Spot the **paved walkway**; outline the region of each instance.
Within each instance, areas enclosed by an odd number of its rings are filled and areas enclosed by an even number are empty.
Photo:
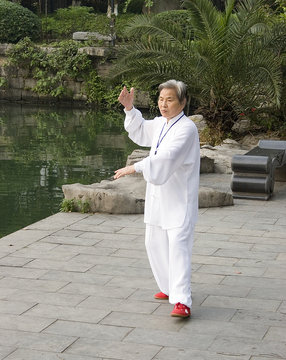
[[[197,227],[193,252],[193,315],[191,319],[176,319],[169,316],[172,306],[166,302],[153,300],[153,294],[157,289],[150,270],[144,247],[144,226],[142,215],[125,215],[121,216],[97,214],[60,213],[27,227],[0,240],[0,360],[90,360],[94,359],[151,360],[270,360],[286,359],[286,183],[276,185],[276,196],[270,201],[236,200],[233,207],[201,209]]]

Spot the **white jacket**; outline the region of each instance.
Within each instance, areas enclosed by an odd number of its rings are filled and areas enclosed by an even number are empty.
[[[150,155],[141,161],[134,164],[136,172],[142,172],[147,183],[145,203],[145,212],[144,219],[145,223],[162,227],[164,229],[170,229],[182,226],[187,216],[193,225],[196,223],[198,212],[198,196],[200,164],[200,151],[199,138],[197,128],[193,121],[181,113],[177,116],[170,120],[168,124],[166,118],[162,117],[157,117],[153,120],[145,120],[139,110],[134,108],[129,111],[125,111],[126,115],[124,124],[131,140],[141,146],[147,147],[151,146]],[[159,138],[160,136],[161,142],[157,148]]]

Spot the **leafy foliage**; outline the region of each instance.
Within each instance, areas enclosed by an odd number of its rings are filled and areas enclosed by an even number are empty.
[[[98,75],[97,70],[93,69],[88,75],[85,82],[85,92],[87,96],[87,102],[95,104],[99,106],[105,107],[107,109],[115,109],[119,107],[120,103],[118,102],[118,98],[119,94],[123,87],[125,85],[129,87],[135,86],[135,82],[126,82],[122,83],[120,82],[115,84],[111,84],[103,78]]]
[[[52,38],[71,38],[73,32],[80,31],[95,31],[99,28],[98,21],[98,16],[94,12],[92,7],[73,6],[68,8],[61,8],[57,10],[54,14],[47,17],[42,17],[42,23],[43,33],[45,37],[48,36]],[[108,21],[103,26],[101,21],[101,29],[105,34],[108,30]]]
[[[60,205],[60,211],[63,212],[77,212],[86,213],[90,212],[90,205],[88,201],[84,201],[84,202],[80,199],[63,199]]]
[[[36,39],[40,37],[41,27],[40,20],[34,13],[18,4],[10,2],[11,1],[1,0],[0,3],[0,42],[17,43],[21,38],[28,37],[32,39]]]
[[[265,45],[264,39],[273,37],[269,16],[262,0],[244,0],[235,5],[235,0],[227,0],[224,12],[219,11],[210,0],[188,0],[184,3],[187,8],[188,26],[184,27],[177,21],[164,21],[164,15],[150,17],[139,16],[130,23],[126,31],[130,39],[134,39],[131,45],[126,46],[120,55],[120,60],[113,70],[118,77],[122,76],[134,79],[144,86],[156,86],[161,82],[173,78],[184,81],[188,86],[189,103],[197,106],[208,122],[210,127],[218,129],[223,134],[228,133],[241,112],[249,113],[251,108],[267,108],[278,109],[281,101],[281,58]]]
[[[110,35],[110,19],[107,18],[106,14],[95,14],[92,7],[82,6],[71,6],[73,7],[59,9],[53,14],[42,18],[42,25],[43,37],[47,39],[71,39],[73,32],[79,31],[88,32],[97,32],[104,35]],[[115,29],[117,40],[121,41],[123,37],[123,32],[128,21],[136,15],[131,14],[121,14],[116,18],[115,25]]]
[[[41,94],[47,94],[57,98],[67,94],[67,88],[64,82],[69,79],[75,79],[89,72],[91,68],[91,62],[89,59],[87,54],[78,52],[78,45],[72,41],[67,41],[59,43],[57,48],[52,49],[52,51],[45,51],[34,44],[27,37],[21,41],[8,53],[11,65],[12,64],[28,69],[30,73],[37,81],[36,87],[32,90]]]

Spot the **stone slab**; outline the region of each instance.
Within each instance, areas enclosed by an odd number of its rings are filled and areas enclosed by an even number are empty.
[[[4,360],[2,359],[7,358],[8,355],[15,351],[15,348],[12,347],[0,346],[0,360]]]
[[[157,302],[152,302],[152,296],[150,295],[146,301],[141,299],[142,300],[132,300],[132,297],[126,299],[106,298],[96,295],[98,296],[90,296],[79,305],[79,307],[100,309],[105,310],[110,312],[112,311],[116,311],[130,313],[151,314],[161,305]]]
[[[58,320],[50,326],[46,328],[43,332],[46,333],[62,335],[78,337],[79,338],[88,338],[100,340],[113,341],[122,341],[128,334],[132,329],[131,327],[103,325],[91,323],[84,323],[77,321],[66,321]],[[90,308],[89,311],[93,311]]]
[[[183,329],[179,332],[169,331],[165,330],[151,329],[146,329],[136,328],[125,337],[124,342],[138,344],[155,345],[164,346],[168,346],[182,348],[191,348],[195,349],[206,350],[212,343],[216,335],[205,333],[206,334],[192,332],[190,335],[183,331]]]
[[[54,322],[55,319],[49,319],[38,317],[32,317],[24,315],[20,316],[5,314],[0,314],[0,329],[16,330],[25,331],[31,331],[36,332],[36,333],[41,331]]]
[[[221,321],[205,320],[193,318],[191,322],[186,323],[182,329],[180,330],[180,334],[184,334],[186,337],[191,338],[197,334],[220,336],[231,336],[243,338],[252,339],[262,340],[267,332],[268,333],[269,326],[265,324],[248,324],[247,329],[244,324],[225,321],[226,322]]]
[[[13,301],[34,302],[41,304],[55,305],[60,306],[68,306],[72,307],[78,305],[87,298],[87,295],[73,294],[66,294],[51,292],[40,291],[34,290],[28,290],[22,289],[18,290],[14,289],[10,289],[14,291],[10,294],[6,294],[5,300]],[[2,288],[1,291],[2,294]]]
[[[286,342],[262,341],[257,341],[249,339],[233,337],[217,337],[213,344],[209,348],[210,351],[218,352],[224,354],[232,354],[239,355],[260,356],[262,355],[269,358],[275,357],[285,359],[286,349]]]
[[[22,331],[3,329],[0,328],[0,346],[4,346],[18,348],[23,348],[27,349],[45,351],[61,353],[77,339],[74,337],[69,337],[61,335],[46,334],[33,332]]]
[[[100,357],[117,360],[149,360],[153,359],[156,354],[160,351],[161,347],[154,345],[150,345],[132,344],[120,342],[112,341],[97,340],[95,339],[81,338],[71,345],[67,351],[67,353],[82,355],[85,355],[93,357]]]
[[[121,326],[134,327],[148,329],[155,329],[165,331],[178,331],[183,327],[184,323],[181,321],[175,321],[169,316],[169,312],[166,313],[166,316],[159,316],[151,315],[151,316],[144,314],[137,314],[121,312],[113,312],[107,316],[101,323],[106,325]]]
[[[238,356],[232,355],[225,355],[225,354],[208,351],[204,351],[174,347],[164,347],[157,355],[153,360],[175,360],[173,359],[180,360],[221,360],[248,360],[251,358],[247,355],[243,356],[239,355]]]
[[[74,307],[53,305],[43,304],[38,304],[26,312],[25,315],[36,318],[42,318],[66,320],[66,321],[88,323],[97,323],[110,313],[108,311],[100,309],[86,309],[83,307]]]
[[[280,305],[280,301],[272,300],[268,300],[254,299],[234,297],[220,296],[214,296],[210,295],[204,302],[201,306],[223,307],[237,309],[247,309],[271,311],[276,311]]]
[[[22,349],[17,349],[10,354],[9,357],[5,358],[7,360],[102,360],[102,358],[99,358],[83,356],[76,355],[66,354],[63,353],[59,355],[58,353],[52,352],[47,352],[34,350]]]
[[[35,300],[34,302],[27,303],[29,302],[16,301],[0,300],[0,313],[4,314],[19,315],[27,311],[36,305],[36,304]]]
[[[236,311],[235,315],[231,319],[232,322],[237,322],[243,324],[246,328],[250,324],[254,324],[264,326],[269,326],[286,328],[286,313],[281,313],[277,312],[248,309],[246,310],[242,309]],[[285,334],[284,330],[282,333]]]

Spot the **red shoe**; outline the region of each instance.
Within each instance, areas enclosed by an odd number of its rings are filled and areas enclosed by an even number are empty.
[[[155,300],[156,299],[163,300],[168,300],[169,298],[169,296],[161,292],[160,292],[154,295]]]
[[[190,316],[191,315],[191,311],[189,307],[183,304],[179,303],[177,303],[174,307],[173,311],[171,312],[171,316],[176,317],[180,317],[185,318]]]

